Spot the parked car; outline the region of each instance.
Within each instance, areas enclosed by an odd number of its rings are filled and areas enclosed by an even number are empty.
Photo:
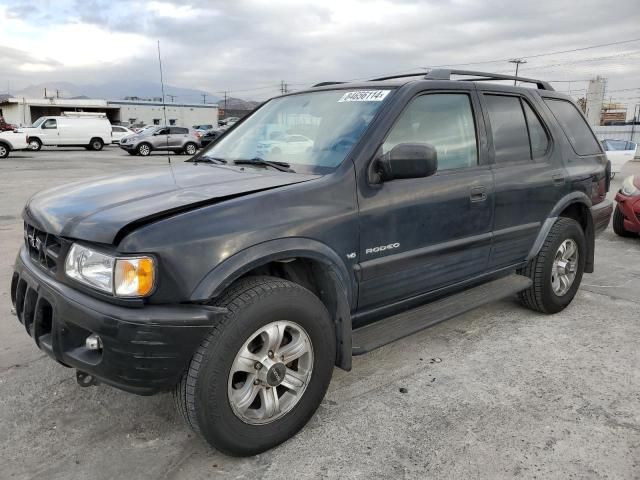
[[[123,126],[112,126],[112,143],[118,144],[122,138],[137,134],[132,130]]]
[[[99,151],[103,148],[105,144],[110,144],[112,140],[112,127],[106,115],[69,112],[59,116],[44,116],[35,121],[31,127],[23,128],[29,138],[29,149],[39,151],[43,145],[54,146],[82,146],[88,149]]]
[[[613,216],[613,229],[616,234],[623,237],[637,236],[640,232],[640,176],[629,176],[622,182],[622,187],[616,195],[615,199],[617,203]]]
[[[119,146],[131,155],[135,155],[148,156],[153,150],[162,151],[172,151],[176,153],[185,153],[189,155],[194,155],[200,146],[200,140],[193,130],[187,128],[174,126],[166,127],[159,126],[152,128],[146,128],[134,135],[125,137],[120,141]]]
[[[5,121],[3,117],[0,117],[0,132],[8,131],[12,131],[17,129],[18,128],[14,125],[10,124]]]
[[[203,148],[205,147],[218,138],[224,133],[224,130],[217,130],[211,129],[213,130],[208,130],[200,139],[201,145]]]
[[[623,166],[629,161],[633,160],[637,149],[637,144],[633,142],[629,141],[609,139],[606,139],[601,142],[605,150],[607,157],[611,163],[611,178],[615,177],[615,174],[621,172]]]
[[[8,157],[11,151],[18,150],[23,150],[28,148],[27,135],[23,132],[19,130],[15,130],[13,131],[0,131],[0,159]]]
[[[312,149],[315,143],[309,138],[302,135],[284,135],[274,140],[268,140],[260,142],[257,145],[256,151],[261,156],[287,156],[298,155]]]
[[[218,121],[219,126],[224,126],[229,127],[238,122],[241,119],[238,117],[229,117],[219,120],[219,123]]]
[[[218,450],[235,455],[254,455],[289,439],[305,425],[323,400],[335,366],[350,371],[353,355],[360,355],[489,302],[517,294],[524,306],[547,315],[562,311],[574,299],[584,273],[594,272],[595,235],[605,229],[612,215],[607,157],[575,102],[543,81],[466,71],[433,70],[428,73],[360,83],[329,83],[269,100],[210,147],[182,164],[172,164],[56,188],[33,195],[23,210],[25,241],[16,259],[10,294],[17,316],[38,347],[63,364],[75,368],[78,382],[84,386],[102,382],[139,395],[172,390],[177,408],[188,424]],[[302,121],[314,125],[313,146],[282,162],[259,157],[258,144]],[[450,79],[451,75],[534,84],[538,89]],[[136,140],[134,150],[144,143],[152,150],[151,137]]]
[[[204,133],[205,132],[213,129],[215,127],[211,124],[203,124],[199,125],[194,125],[191,127],[195,130],[198,130]]]

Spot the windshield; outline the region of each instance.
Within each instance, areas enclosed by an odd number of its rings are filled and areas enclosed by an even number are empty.
[[[272,162],[286,162],[295,172],[325,174],[338,167],[361,137],[388,94],[391,90],[332,90],[299,94],[273,99],[205,151],[202,156],[223,159],[230,163],[236,160],[249,160],[258,158]]]
[[[39,117],[32,125],[33,128],[38,128],[44,121],[46,117]]]

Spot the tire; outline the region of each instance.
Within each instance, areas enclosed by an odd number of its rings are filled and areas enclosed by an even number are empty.
[[[32,151],[37,151],[41,150],[42,146],[42,142],[37,138],[33,138],[29,139],[29,145],[28,149]]]
[[[215,325],[196,351],[187,370],[173,392],[176,407],[191,428],[202,435],[210,445],[224,453],[236,456],[249,456],[268,450],[295,435],[308,421],[321,403],[331,379],[336,349],[334,325],[324,305],[313,293],[299,285],[279,278],[260,276],[241,279],[229,288],[215,305],[229,309],[228,313]],[[256,335],[266,326],[276,324],[292,324],[306,334],[311,355],[306,354],[286,366],[301,372],[299,361],[304,358],[311,367],[306,370],[307,380],[302,384],[300,396],[285,393],[294,404],[271,419],[252,422],[243,418],[236,411],[231,399],[236,387],[236,373],[232,373],[241,351],[247,351],[251,340],[264,338]],[[248,383],[252,377],[257,379],[261,369],[268,380],[276,364],[270,368],[251,367],[251,359],[249,369],[256,368],[255,372],[247,374],[239,389],[247,386],[250,391],[261,390],[250,404],[246,402],[246,412],[259,412],[264,407],[262,397],[269,391],[268,384]],[[271,388],[276,397],[283,391],[289,392],[284,382],[291,381],[288,367],[282,367],[282,384]],[[273,360],[279,362],[279,352],[284,353],[287,345],[278,343]],[[260,409],[251,409],[259,399]],[[269,346],[260,345],[259,353]]]
[[[183,152],[188,155],[194,155],[197,151],[197,146],[194,142],[189,142],[184,145]]]
[[[519,299],[524,306],[536,311],[549,314],[560,312],[569,305],[578,290],[584,270],[587,251],[587,244],[583,230],[578,222],[570,218],[560,217],[553,225],[538,254],[519,273],[532,279],[533,283],[531,287],[518,294]],[[553,278],[563,277],[557,270],[554,274],[554,265],[560,246],[571,240],[577,250],[577,257],[575,262],[569,262],[574,267],[574,276],[566,292],[556,292],[552,284]]]
[[[8,157],[11,150],[9,146],[3,143],[0,143],[0,159]]]
[[[147,143],[141,143],[136,149],[137,154],[141,156],[149,156],[151,152],[151,146]]]
[[[614,232],[619,236],[624,237],[635,237],[636,235],[632,232],[627,231],[624,226],[624,217],[623,213],[617,204],[614,211],[612,224]]]
[[[99,138],[94,138],[92,139],[91,139],[89,147],[91,150],[98,151],[102,150],[104,146],[104,142]]]

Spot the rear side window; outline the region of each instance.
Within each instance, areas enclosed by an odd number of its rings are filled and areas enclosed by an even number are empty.
[[[527,126],[523,110],[519,98],[513,96],[485,95],[491,127],[495,154],[495,163],[500,164],[504,163],[530,160],[531,156]]]
[[[188,133],[188,129],[181,127],[172,127],[170,128],[171,134],[186,134]]]
[[[596,139],[584,118],[573,104],[565,100],[545,98],[544,100],[560,124],[575,152],[579,155],[592,155],[601,153],[600,147]]]
[[[528,128],[531,146],[531,154],[533,159],[539,158],[545,155],[549,146],[549,139],[546,131],[542,125],[540,120],[529,104],[525,101],[522,101]]]
[[[438,170],[444,170],[476,166],[478,162],[476,134],[473,113],[469,96],[465,94],[447,94],[430,94],[419,96],[412,101],[401,115],[389,134],[383,145],[383,154],[389,151],[395,146],[402,143],[429,143],[437,149]]]

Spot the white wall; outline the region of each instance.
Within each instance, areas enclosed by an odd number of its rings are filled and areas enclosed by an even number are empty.
[[[188,127],[198,124],[208,124],[217,125],[218,119],[218,107],[213,105],[192,106],[190,105],[176,105],[166,104],[166,113],[167,123],[171,124],[170,120],[175,119],[175,125]],[[111,106],[120,106],[120,122],[126,125],[130,123],[131,119],[135,119],[133,123],[148,125],[154,124],[154,119],[159,119],[159,124],[164,124],[164,114],[162,105],[152,104],[151,105],[110,102]]]
[[[31,124],[30,119],[28,114],[25,122],[23,114],[23,108],[22,104],[14,103],[9,103],[0,105],[0,109],[2,110],[2,114],[6,122],[14,125],[21,126],[27,126]],[[27,110],[28,112],[28,105]]]

